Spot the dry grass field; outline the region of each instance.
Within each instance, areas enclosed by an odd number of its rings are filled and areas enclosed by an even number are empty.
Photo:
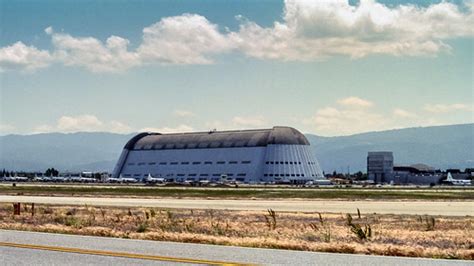
[[[12,204],[1,204],[0,209],[0,229],[8,229],[113,237],[211,244],[316,251],[420,257],[461,259],[474,260],[474,217],[457,217],[398,215],[385,215],[360,213],[350,216],[346,214],[318,213],[274,212],[270,209],[266,212],[244,211],[155,209],[147,208],[102,208],[85,206],[81,207],[36,205],[32,211],[31,205],[22,205],[20,215],[14,215]]]

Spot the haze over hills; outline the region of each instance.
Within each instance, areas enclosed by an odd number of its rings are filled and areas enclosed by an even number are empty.
[[[465,168],[474,166],[474,124],[455,125],[410,128],[358,134],[354,135],[337,137],[321,137],[313,135],[307,135],[308,139],[311,143],[322,168],[325,172],[335,170],[341,172],[347,172],[348,166],[351,172],[360,171],[366,172],[366,157],[368,151],[393,151],[395,165],[409,165],[417,163],[423,163],[440,169],[453,168]]]
[[[348,172],[348,167],[351,172],[366,170],[366,157],[368,151],[386,150],[394,152],[395,165],[405,164],[424,163],[440,169],[474,167],[474,124],[456,125],[412,128],[375,132],[371,132],[347,136],[333,137],[322,137],[310,134],[306,135],[311,144],[323,170],[327,172],[337,171]],[[0,169],[32,171],[43,171],[49,167],[54,167],[62,171],[111,171],[124,145],[133,134],[98,133],[94,132],[66,133],[49,133],[30,135],[14,135],[0,136]]]

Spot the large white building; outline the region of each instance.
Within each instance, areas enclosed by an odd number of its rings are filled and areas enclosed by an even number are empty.
[[[325,178],[305,136],[296,129],[289,127],[273,127],[272,129],[228,131],[217,131],[169,134],[151,133],[141,133],[130,139],[125,146],[113,172],[113,177],[124,177],[142,179],[149,175],[164,178],[175,182],[208,180],[215,181],[225,179],[249,183],[264,182],[287,182],[298,184]]]

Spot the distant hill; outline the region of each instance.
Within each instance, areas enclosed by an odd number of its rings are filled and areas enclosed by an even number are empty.
[[[113,167],[124,145],[134,134],[128,135],[109,133],[82,132],[65,134],[61,133],[49,133],[29,135],[9,135],[0,137],[0,169],[17,170],[38,170],[43,171],[50,167],[54,167],[62,171],[73,171],[84,170],[97,171],[101,170],[110,171]]]
[[[349,136],[333,137],[322,137],[310,134],[306,135],[311,144],[323,170],[327,172],[338,171],[347,171],[349,166],[351,172],[358,171],[365,171],[367,152],[382,150],[393,151],[395,164],[405,164],[424,163],[440,169],[474,167],[474,124],[411,128],[358,134]],[[44,171],[47,167],[54,167],[63,171],[111,171],[124,145],[134,134],[94,133],[84,132],[67,134],[57,133],[50,133],[30,135],[9,135],[0,137],[0,169],[33,171],[32,170]]]
[[[426,127],[411,128],[365,133],[347,136],[335,137],[321,137],[308,134],[307,137],[312,144],[313,149],[323,170],[327,172],[333,170],[346,172],[349,166],[351,172],[358,171],[366,171],[366,159],[368,151],[393,151],[395,165],[406,165],[418,163],[423,163],[440,169],[453,168],[465,168],[474,166],[474,124],[457,125]]]

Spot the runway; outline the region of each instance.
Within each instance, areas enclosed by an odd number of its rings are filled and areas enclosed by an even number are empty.
[[[469,265],[470,261],[378,256],[326,253],[253,248],[209,245],[140,240],[120,239],[115,238],[83,236],[0,230],[0,261],[1,265],[119,265],[181,265],[185,264],[202,265],[346,265],[362,266],[379,265]]]
[[[266,210],[270,208],[276,211],[314,212],[355,213],[358,207],[362,213],[396,214],[429,215],[464,216],[474,216],[474,201],[369,201],[319,200],[251,200],[246,199],[238,200],[214,200],[200,199],[148,198],[122,198],[116,197],[112,198],[100,197],[60,197],[38,196],[20,196],[0,195],[0,202],[7,203],[19,202],[26,203],[67,205],[115,206],[128,207],[186,208],[187,209],[216,209],[239,210]]]

